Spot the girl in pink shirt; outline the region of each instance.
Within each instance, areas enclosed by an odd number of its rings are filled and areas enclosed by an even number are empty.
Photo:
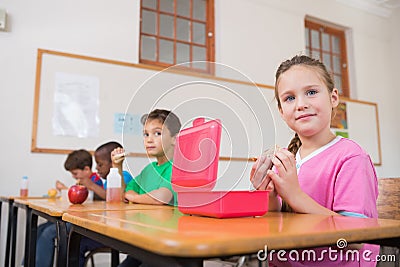
[[[339,103],[338,89],[334,87],[333,80],[323,64],[319,61],[306,56],[296,56],[281,64],[276,73],[275,94],[280,114],[283,119],[295,134],[287,149],[276,149],[272,156],[262,155],[254,165],[251,180],[255,188],[263,190],[271,190],[269,204],[269,211],[286,210],[301,213],[309,213],[331,215],[338,215],[377,218],[376,200],[378,195],[377,178],[373,164],[368,154],[356,143],[348,139],[335,136],[330,129],[332,114]],[[358,245],[361,254],[368,249],[371,253],[368,259],[332,260],[326,257],[317,262],[304,259],[281,261],[275,258],[269,264],[273,266],[376,266],[375,257],[379,252],[379,246],[367,245]],[[314,251],[320,251],[325,248],[319,248]],[[269,167],[274,164],[274,171]]]

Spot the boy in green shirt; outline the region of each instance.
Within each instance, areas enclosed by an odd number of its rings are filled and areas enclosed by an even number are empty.
[[[165,204],[177,205],[177,197],[171,186],[172,164],[176,136],[180,129],[181,125],[179,118],[173,112],[160,109],[156,109],[150,113],[142,116],[141,121],[143,128],[144,145],[148,156],[156,158],[156,161],[149,164],[133,179],[126,185],[125,192],[125,199],[134,203],[162,205]],[[120,148],[116,148],[111,154],[113,161],[113,167],[118,167],[120,175],[122,171],[122,163],[124,159],[124,149]],[[128,267],[141,266],[142,262],[129,255],[118,267]],[[123,187],[125,187],[125,183],[121,180]]]
[[[125,192],[125,199],[133,203],[150,204],[171,204],[173,205],[177,203],[176,194],[172,189],[171,183],[172,165],[176,136],[180,129],[181,125],[179,118],[171,111],[161,109],[157,109],[148,114],[143,115],[141,119],[143,126],[144,145],[148,156],[156,158],[156,161],[149,164],[144,168],[138,176],[126,185]],[[121,173],[122,169],[122,164],[124,157],[119,156],[124,153],[124,149],[120,148],[116,148],[111,154],[113,161],[113,167],[118,167]],[[122,180],[123,188],[125,185]]]

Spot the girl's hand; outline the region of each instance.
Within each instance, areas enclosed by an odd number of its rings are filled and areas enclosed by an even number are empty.
[[[322,206],[303,191],[300,186],[298,180],[295,157],[292,153],[285,149],[278,149],[273,158],[272,161],[277,171],[268,170],[267,176],[272,180],[276,191],[283,200],[288,204],[292,211],[300,213],[325,214],[328,215],[338,215],[338,214]],[[278,203],[272,203],[270,196],[270,203],[269,208],[271,208],[271,204],[278,208]]]
[[[272,167],[272,162],[271,160],[273,153],[272,154],[268,152],[264,152],[257,160],[252,167],[250,175],[250,180],[256,190],[266,190],[271,180],[267,174],[268,170]]]
[[[111,156],[112,162],[113,167],[117,167],[118,165],[122,165],[123,160],[124,162],[125,156],[125,151],[124,149],[119,147],[120,148],[116,148],[111,152]]]
[[[269,196],[270,197],[277,197],[277,195],[278,195],[276,190],[275,187],[274,183],[272,179],[271,178],[265,190],[269,190],[270,191]]]
[[[277,174],[270,169],[267,174],[272,180],[276,190],[279,195],[291,206],[291,203],[294,198],[302,193],[298,180],[296,165],[295,157],[292,153],[285,149],[278,149],[272,159],[272,161],[277,171]]]

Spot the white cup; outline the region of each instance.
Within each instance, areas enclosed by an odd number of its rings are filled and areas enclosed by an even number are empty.
[[[85,201],[85,202],[89,202],[93,201],[94,197],[94,192],[92,190],[88,190],[88,196],[86,200]]]
[[[68,189],[62,189],[61,192],[61,200],[65,201],[69,201],[68,196]]]

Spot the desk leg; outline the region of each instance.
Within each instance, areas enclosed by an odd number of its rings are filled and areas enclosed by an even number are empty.
[[[36,252],[37,231],[37,228],[38,216],[32,212],[30,212],[29,221],[30,226],[29,233],[29,249],[27,266],[29,267],[33,267],[35,266]]]
[[[117,250],[112,249],[111,252],[111,266],[113,267],[117,267],[119,264],[119,251]]]
[[[203,267],[203,259],[197,258],[180,258],[165,256],[149,252],[139,248],[132,246],[121,241],[115,239],[92,231],[76,225],[72,225],[69,236],[68,251],[68,267],[74,267],[79,265],[79,252],[81,236],[85,236],[97,241],[103,244],[111,247],[116,250],[124,251],[140,260],[146,264],[146,266],[155,266],[184,267]]]
[[[30,237],[31,228],[30,225],[31,221],[30,219],[32,211],[28,206],[26,209],[26,220],[25,239],[25,243],[24,262],[24,266],[29,266],[29,255]]]
[[[185,258],[165,256],[150,252],[115,239],[76,225],[72,225],[69,236],[68,251],[68,267],[72,267],[79,266],[79,252],[80,240],[82,235],[90,238],[99,242],[116,250],[123,251],[128,254],[132,255],[136,258],[145,263],[146,266],[156,266],[181,267],[203,267],[203,259],[199,258]]]
[[[66,266],[67,258],[67,249],[68,241],[66,224],[65,222],[61,220],[57,220],[56,223],[57,234],[58,240],[57,246],[56,261],[58,267],[62,267]],[[79,248],[80,243],[78,244],[78,250]]]
[[[11,199],[7,202],[9,203],[8,208],[8,221],[6,243],[6,244],[5,265],[3,266],[8,267],[10,263],[10,254],[11,240],[11,236],[13,221],[12,223],[13,215],[13,200]]]
[[[82,236],[76,232],[72,230],[71,231],[69,235],[68,252],[67,260],[68,262],[67,266],[78,266],[79,264],[80,245],[80,241]],[[112,249],[111,252],[111,266],[113,267],[117,267],[119,264],[119,251],[117,250]]]
[[[80,247],[81,235],[71,229],[70,232],[69,236],[68,249],[67,266],[70,267],[74,267],[79,266],[79,257]]]
[[[0,201],[0,229],[1,229],[1,225],[2,219],[1,221],[2,213],[2,207],[3,201]],[[1,231],[0,232],[0,241],[1,239]]]
[[[13,220],[11,243],[11,265],[9,266],[14,267],[15,267],[16,248],[16,244],[17,240],[16,241],[17,231],[18,213],[18,207],[17,207],[13,205],[13,217],[12,222]]]

